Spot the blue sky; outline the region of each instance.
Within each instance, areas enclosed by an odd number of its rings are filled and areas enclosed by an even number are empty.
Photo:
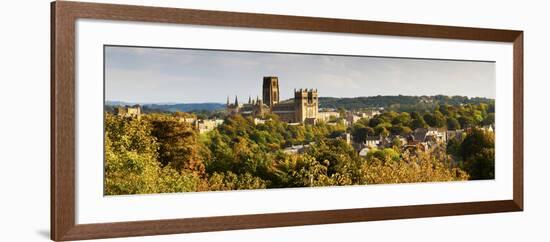
[[[321,97],[348,97],[386,95],[456,95],[495,98],[495,63],[488,62],[431,60],[412,59],[295,54],[202,50],[125,47],[106,46],[105,51],[105,90],[106,100],[145,103],[185,103],[216,102],[225,103],[227,96],[233,100],[236,94],[240,100],[248,100],[248,96],[261,96],[261,83],[263,76],[279,76],[281,99],[292,98],[294,88],[317,88]]]

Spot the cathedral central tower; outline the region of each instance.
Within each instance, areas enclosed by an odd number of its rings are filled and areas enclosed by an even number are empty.
[[[279,103],[279,86],[278,77],[270,76],[268,77],[264,77],[263,80],[263,85],[262,92],[263,96],[262,98],[264,103],[271,108],[275,105]]]

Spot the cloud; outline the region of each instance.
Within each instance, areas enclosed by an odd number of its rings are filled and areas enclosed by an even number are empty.
[[[108,100],[123,100],[141,102],[225,102],[226,97],[237,95],[244,100],[250,96],[261,96],[261,81],[263,76],[274,75],[279,76],[282,99],[291,97],[293,88],[317,88],[322,96],[347,97],[381,95],[432,95],[436,94],[495,97],[495,64],[486,62],[426,60],[391,58],[361,57],[270,53],[176,49],[116,47],[106,47],[106,92]]]

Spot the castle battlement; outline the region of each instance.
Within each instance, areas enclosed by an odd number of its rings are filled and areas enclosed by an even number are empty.
[[[312,89],[305,88],[301,88],[299,89],[294,89],[294,93],[297,94],[312,93],[317,93],[317,89],[310,88]]]

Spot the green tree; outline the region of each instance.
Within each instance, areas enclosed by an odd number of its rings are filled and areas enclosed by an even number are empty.
[[[493,113],[489,113],[481,123],[483,125],[494,125],[495,123],[495,114]]]
[[[460,124],[457,119],[456,119],[452,117],[448,117],[447,120],[447,129],[450,130],[457,130],[461,128]]]
[[[351,133],[353,138],[355,142],[360,143],[364,143],[366,139],[367,136],[370,136],[375,134],[375,132],[373,128],[359,124],[357,124],[352,127],[352,131]]]
[[[210,175],[208,179],[209,190],[212,191],[238,190],[261,189],[266,189],[266,182],[263,180],[248,173],[240,174],[236,174],[230,171],[226,171],[221,173],[215,172]]]
[[[168,166],[162,167],[158,160],[158,154],[159,144],[151,134],[151,124],[146,120],[119,118],[106,112],[105,121],[105,194],[110,195],[155,193],[196,191],[204,188],[204,185],[199,176],[192,173],[182,173]]]
[[[462,116],[458,118],[458,121],[461,127],[464,128],[469,128],[473,127],[475,123],[474,119],[473,119],[470,117],[464,116]]]
[[[426,153],[421,153],[414,157],[408,156],[403,157],[402,160],[389,162],[377,158],[365,163],[361,167],[361,175],[360,184],[378,184],[401,183],[435,182],[438,181],[460,181],[468,179],[468,174],[459,168],[454,168],[446,166],[445,164]]]
[[[467,135],[460,147],[460,153],[464,161],[466,170],[469,174],[471,179],[475,180],[482,179],[494,179],[494,134],[491,132],[485,131],[478,129],[472,129]]]
[[[394,118],[393,119],[391,123],[394,125],[398,125],[399,124],[403,126],[409,126],[411,122],[411,118],[410,114],[406,112],[403,112]]]
[[[157,161],[157,153],[158,145],[150,134],[150,126],[145,122],[138,119],[123,119],[106,113],[105,120],[105,180],[104,191],[106,195],[156,193],[157,191],[157,180],[159,176],[160,167]]]
[[[358,154],[353,148],[344,141],[340,139],[326,139],[313,146],[308,152],[307,154],[315,158],[315,160],[327,165],[327,175],[330,177],[338,177],[336,183],[340,185],[353,184],[354,178],[356,178],[360,161]]]
[[[423,128],[427,128],[428,126],[428,125],[420,115],[417,119],[413,119],[411,125],[411,127],[414,131],[414,129]]]

